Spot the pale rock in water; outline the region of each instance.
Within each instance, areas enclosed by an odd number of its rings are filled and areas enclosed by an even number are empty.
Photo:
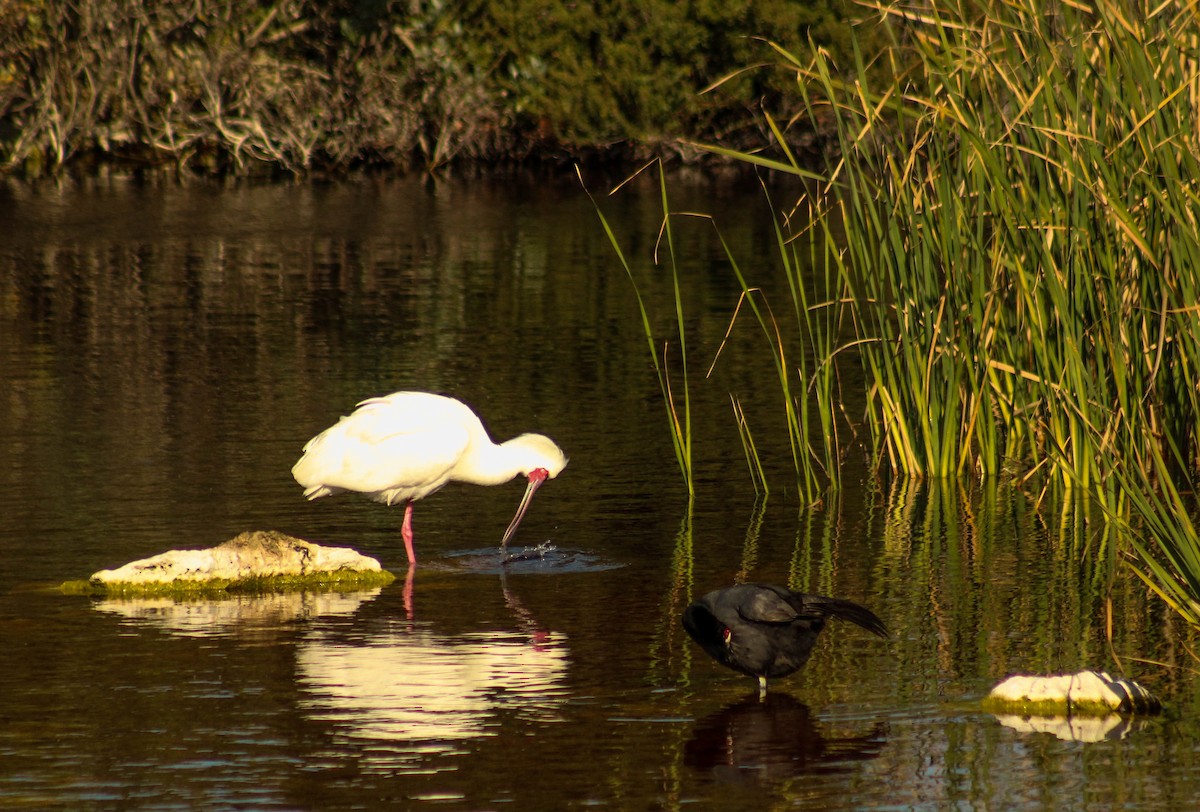
[[[380,562],[348,548],[325,547],[272,531],[245,532],[213,548],[193,550],[173,550],[148,558],[129,563],[117,569],[95,572],[89,580],[94,584],[166,584],[174,582],[240,581],[283,576],[312,576],[320,573],[381,572]]]
[[[1087,713],[1096,714],[1117,713],[1155,713],[1162,709],[1157,698],[1137,683],[1102,672],[1088,670],[1072,674],[1042,676],[1034,675],[1018,675],[1010,677],[995,687],[984,702],[988,707],[1019,710],[1040,715]]]

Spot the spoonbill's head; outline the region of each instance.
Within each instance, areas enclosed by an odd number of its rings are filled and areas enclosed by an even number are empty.
[[[504,444],[519,461],[519,472],[528,477],[528,485],[514,517],[504,534],[501,544],[502,549],[506,549],[509,540],[515,533],[536,491],[545,480],[555,478],[566,466],[568,459],[559,447],[546,436],[532,433],[521,435],[508,441]]]
[[[566,467],[569,460],[553,440],[541,434],[527,433],[515,437],[504,444],[519,460],[519,472],[527,477],[534,478],[539,469],[544,472],[540,476],[540,480],[553,479]]]

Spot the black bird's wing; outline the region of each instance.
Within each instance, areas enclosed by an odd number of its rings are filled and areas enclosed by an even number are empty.
[[[738,614],[745,620],[756,623],[785,624],[791,623],[803,616],[811,616],[814,620],[819,616],[805,611],[803,606],[790,599],[794,596],[803,597],[768,585],[747,585],[746,592],[737,605]]]
[[[870,610],[856,603],[842,599],[810,594],[792,593],[804,606],[796,608],[798,614],[802,616],[815,614],[826,617],[834,617],[851,622],[881,637],[888,638],[888,631],[882,620]]]
[[[750,622],[777,624],[789,624],[799,620],[822,621],[830,616],[851,622],[881,637],[888,637],[886,626],[881,619],[868,609],[851,601],[814,594],[800,593],[765,584],[746,585],[749,589],[738,604],[738,614]]]

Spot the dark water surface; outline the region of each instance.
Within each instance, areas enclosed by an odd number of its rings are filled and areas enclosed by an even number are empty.
[[[1190,809],[1200,795],[1196,639],[1115,562],[1099,520],[1003,487],[888,489],[869,478],[818,510],[801,509],[787,482],[787,443],[772,420],[779,407],[772,363],[750,323],[738,326],[711,379],[702,380],[739,295],[709,223],[681,220],[675,236],[687,299],[699,485],[689,513],[632,291],[578,183],[520,176],[485,180],[375,180],[325,185],[168,186],[116,180],[0,189],[0,809],[132,809],[771,809]],[[502,570],[493,553],[523,487],[451,486],[416,505],[413,607],[404,605],[400,513],[348,495],[307,503],[288,473],[305,441],[363,398],[405,388],[445,391],[472,403],[500,439],[534,429],[555,438],[571,457],[566,471],[540,491],[517,537],[519,545],[550,544],[545,556]],[[210,546],[246,529],[273,529],[375,555],[401,577],[385,589],[204,600],[96,600],[60,594],[56,584],[175,547]],[[773,581],[864,602],[889,623],[889,641],[833,622],[807,668],[758,701],[752,680],[718,668],[685,638],[677,617],[690,598],[738,579]],[[1168,700],[1168,716],[1075,728],[1076,741],[977,711],[977,699],[1009,672],[1120,668]],[[772,226],[757,186],[677,176],[669,186],[677,208],[712,212],[753,283],[775,288]],[[648,178],[603,201],[664,331],[671,323],[669,280],[649,266],[660,218],[657,184]],[[728,398],[741,398],[774,474],[766,504],[754,500]],[[588,179],[597,193],[612,179]]]

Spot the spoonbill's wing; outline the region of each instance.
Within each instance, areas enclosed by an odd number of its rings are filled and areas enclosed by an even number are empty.
[[[444,485],[472,439],[472,427],[455,409],[437,408],[440,404],[420,398],[412,399],[382,398],[364,402],[357,410],[311,440],[305,447],[305,454],[292,470],[297,481],[308,489],[352,490],[378,496],[389,502],[420,498]],[[478,423],[477,417],[465,410]]]

